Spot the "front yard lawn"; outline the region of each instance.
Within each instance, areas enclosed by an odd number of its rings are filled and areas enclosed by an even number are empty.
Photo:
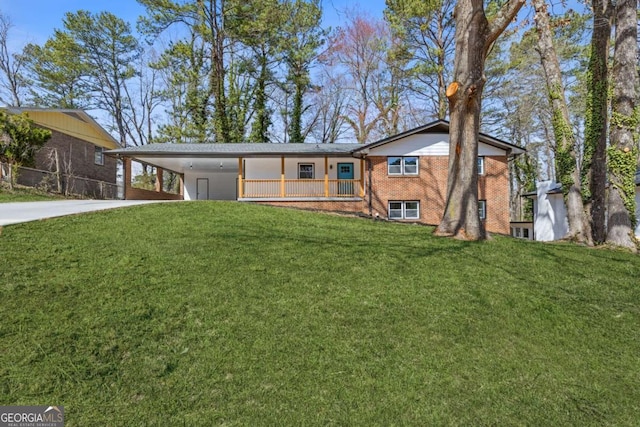
[[[67,426],[191,425],[637,425],[640,415],[640,257],[623,252],[591,249],[568,244],[543,244],[502,237],[480,244],[431,237],[431,228],[236,203],[187,202],[141,206],[4,227],[0,240],[0,405],[64,405]]]

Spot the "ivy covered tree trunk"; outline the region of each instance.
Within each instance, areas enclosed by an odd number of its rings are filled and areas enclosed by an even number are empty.
[[[231,132],[227,112],[227,100],[225,84],[226,69],[225,64],[225,58],[226,30],[224,25],[225,21],[225,0],[209,0],[208,3],[203,0],[197,0],[197,5],[199,10],[203,17],[203,23],[207,23],[204,27],[209,30],[212,44],[210,50],[212,69],[209,76],[210,80],[210,87],[212,91],[214,100],[214,125],[217,142],[229,142],[231,139]]]
[[[290,123],[289,130],[289,142],[296,143],[303,143],[307,133],[303,128],[302,119],[305,111],[304,96],[311,87],[309,74],[311,65],[318,55],[317,49],[322,45],[326,31],[321,28],[322,6],[320,0],[291,0],[283,3],[284,7],[283,12],[287,18],[284,26],[281,53],[288,70],[287,85],[293,89],[293,106],[288,119]]]
[[[434,234],[445,236],[451,236],[468,240],[480,240],[485,238],[484,226],[479,219],[477,165],[479,128],[482,92],[485,84],[484,67],[487,53],[497,38],[514,18],[525,0],[510,0],[504,4],[490,23],[486,17],[482,0],[461,0],[455,5],[454,16],[456,23],[455,43],[454,82],[448,86],[446,95],[449,101],[450,115],[450,142],[447,195],[443,217]]]
[[[545,76],[548,94],[552,112],[552,123],[555,140],[555,162],[557,179],[561,184],[568,217],[569,229],[568,238],[580,242],[590,242],[590,234],[587,230],[581,194],[581,179],[580,172],[577,166],[577,156],[575,140],[569,117],[568,107],[565,98],[561,72],[556,52],[553,45],[548,12],[545,0],[531,0],[535,10],[535,22],[538,38],[538,50]]]
[[[294,88],[293,105],[291,115],[291,122],[289,130],[290,143],[304,143],[304,138],[302,132],[303,98],[305,92],[308,86],[308,80],[305,78],[304,73],[300,73],[293,79],[294,83]]]
[[[609,187],[607,243],[636,250],[636,240],[634,236],[635,214],[635,174],[638,157],[638,149],[633,136],[638,130],[638,120],[639,112],[636,106],[638,79],[637,68],[637,0],[620,0],[616,3],[615,16],[616,23],[614,61],[612,76],[614,84],[613,92],[611,128],[611,145],[608,150]]]
[[[267,105],[267,99],[266,88],[269,75],[267,55],[263,46],[259,58],[259,62],[260,72],[256,84],[254,96],[254,109],[256,117],[253,122],[251,133],[249,139],[252,142],[269,142],[268,129],[271,124],[271,112]]]
[[[591,232],[594,243],[598,244],[605,242],[606,232],[605,220],[606,202],[606,156],[608,121],[608,85],[609,81],[608,70],[609,40],[611,33],[611,11],[613,7],[610,0],[593,0],[593,27],[588,76],[588,92],[585,125],[585,139],[582,166],[582,192],[585,205],[585,210],[591,217]]]

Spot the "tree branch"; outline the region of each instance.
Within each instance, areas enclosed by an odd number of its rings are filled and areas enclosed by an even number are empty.
[[[485,51],[488,51],[491,46],[499,36],[514,19],[521,8],[525,3],[525,0],[509,0],[498,12],[493,20],[489,24],[489,31],[485,46]]]

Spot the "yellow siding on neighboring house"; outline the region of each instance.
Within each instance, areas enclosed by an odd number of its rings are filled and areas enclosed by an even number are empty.
[[[86,116],[74,111],[58,111],[32,110],[24,109],[30,119],[39,125],[77,138],[94,144],[94,145],[108,149],[114,149],[119,148],[117,142],[101,127],[95,122]]]

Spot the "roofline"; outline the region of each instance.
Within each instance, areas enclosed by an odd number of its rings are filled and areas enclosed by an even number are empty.
[[[227,152],[210,152],[160,151],[139,151],[131,150],[129,146],[127,150],[123,148],[110,150],[103,152],[106,154],[115,157],[155,157],[160,158],[164,157],[181,158],[191,158],[195,157],[204,158],[226,158],[249,157],[273,157],[298,155],[306,157],[322,157],[326,156],[345,157],[353,157],[354,150],[335,152],[293,152],[289,151],[261,152],[249,152],[245,151]]]
[[[362,147],[355,150],[356,151],[365,150],[387,144],[414,134],[420,133],[438,126],[443,126],[447,128],[447,134],[449,131],[450,125],[449,121],[440,119],[429,123],[383,139],[367,144]],[[496,138],[484,133],[479,132],[479,141],[507,151],[517,151],[513,154],[523,154],[526,150],[526,149],[511,143]]]
[[[72,113],[77,114],[81,116],[93,125],[102,131],[103,134],[114,143],[117,147],[122,147],[119,141],[118,141],[108,132],[90,115],[86,111],[82,109],[75,109],[53,108],[29,107],[16,107],[6,106],[0,108],[6,110],[14,114],[24,112],[28,112],[32,111],[35,112],[68,113]]]

